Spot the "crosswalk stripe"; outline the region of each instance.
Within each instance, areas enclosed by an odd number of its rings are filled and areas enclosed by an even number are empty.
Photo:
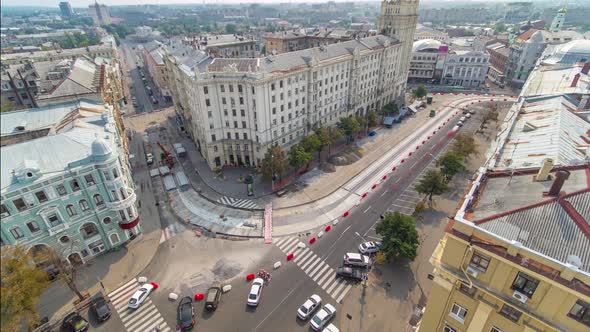
[[[329,267],[329,265],[327,264],[325,264],[324,268],[322,268],[318,274],[314,277],[313,278],[314,281],[317,281],[318,278],[323,275],[323,274]]]
[[[294,262],[297,263],[309,250],[309,248],[305,248],[304,250],[300,252],[296,257],[295,255]]]
[[[313,255],[314,255],[312,251],[310,250],[304,254],[299,257],[301,257],[299,261],[295,261],[296,264],[297,262],[297,265],[301,266],[300,264]]]
[[[124,324],[128,330],[132,330],[140,325],[144,322],[153,318],[161,317],[161,316],[156,307],[154,306],[147,311],[146,310],[145,314],[135,316],[135,317]]]
[[[338,298],[337,301],[339,303],[341,303],[342,300],[347,294],[350,290],[352,286],[351,284],[348,284],[344,290]]]
[[[323,278],[318,281],[318,285],[324,289],[332,279],[328,278],[331,276],[334,276],[335,272],[331,267],[327,274],[325,274]]]
[[[310,270],[317,264],[320,262],[321,262],[321,257],[317,256],[314,256],[312,260],[311,258],[302,268],[303,269],[305,273],[309,275]]]
[[[287,247],[292,245],[292,244],[297,242],[299,240],[296,238],[291,238],[287,241],[283,242],[279,248],[284,251]]]
[[[334,281],[329,287],[326,291],[329,295],[335,287],[340,284],[339,281],[340,280],[336,278],[335,280],[334,278]]]
[[[339,293],[341,289],[345,287],[347,285],[345,281],[341,281],[339,286],[333,291],[332,296],[332,297],[336,297]]]
[[[117,309],[121,308],[126,307],[129,299],[133,294],[138,286],[135,286],[135,287],[128,290],[124,293],[123,293],[118,297],[114,300],[111,300],[112,305]]]
[[[157,325],[159,326],[162,324],[163,320],[162,316],[158,315],[153,317],[148,320],[138,321],[139,324],[132,328],[128,326],[128,330],[136,330],[134,329],[141,331],[149,330],[149,328],[152,328]]]
[[[170,327],[166,325],[166,326],[163,330],[162,328],[162,332],[170,332],[171,330],[171,328]]]
[[[281,244],[287,239],[289,238],[287,237],[281,237],[283,238],[275,239],[275,245],[280,247]]]
[[[121,286],[109,294],[108,295],[109,298],[113,298],[114,296],[118,294],[125,288],[132,284],[137,282],[137,280],[138,279],[134,278],[125,284]]]
[[[140,307],[136,309],[132,309],[122,313],[120,313],[120,317],[123,323],[125,324],[131,319],[137,316],[141,313],[143,314],[144,313],[152,310],[156,307],[155,306],[151,306],[151,300],[148,304],[147,299]]]
[[[292,251],[296,248],[300,241],[297,238],[296,241],[295,241],[291,243],[287,246],[284,247],[284,252],[289,253],[294,252]]]
[[[323,266],[328,265],[322,260],[320,260],[319,264],[316,265],[314,269],[310,270],[311,271],[307,274],[311,277],[309,278],[313,278],[314,274],[318,272]]]

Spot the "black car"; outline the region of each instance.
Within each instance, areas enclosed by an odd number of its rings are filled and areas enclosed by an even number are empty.
[[[189,330],[193,328],[195,324],[193,305],[192,297],[185,297],[181,299],[181,300],[178,306],[178,312],[177,316],[178,326],[183,330]]]
[[[89,325],[88,321],[82,317],[76,312],[72,312],[66,316],[63,320],[62,324],[62,328],[67,331],[80,332],[88,331]]]
[[[221,296],[222,291],[220,287],[210,287],[207,293],[205,307],[208,310],[216,310]]]
[[[342,266],[337,268],[336,275],[342,277],[352,279],[356,281],[361,281],[363,277],[362,272],[357,269],[356,269],[349,267]]]
[[[96,316],[97,319],[100,323],[109,319],[111,315],[111,310],[108,305],[108,304],[104,298],[105,297],[99,296],[92,301],[91,306],[92,310]]]

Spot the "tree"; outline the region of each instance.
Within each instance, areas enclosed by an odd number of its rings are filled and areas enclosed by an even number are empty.
[[[413,97],[417,99],[420,99],[424,97],[429,93],[423,84],[420,84],[412,93]]]
[[[319,137],[315,134],[311,134],[303,138],[301,142],[300,141],[301,148],[302,146],[304,150],[309,153],[318,152],[318,160],[320,157],[321,152],[323,148],[323,147],[322,143]]]
[[[375,127],[377,124],[377,114],[373,111],[369,112],[368,112],[367,116],[368,126],[371,127]]]
[[[462,162],[462,157],[455,152],[449,151],[439,158],[436,163],[439,167],[440,171],[444,178],[446,183],[447,183],[451,180],[453,176],[460,172],[464,171],[466,169]]]
[[[385,254],[388,261],[399,257],[403,257],[413,261],[416,257],[419,244],[419,238],[414,218],[410,216],[402,214],[396,211],[392,214],[387,214],[377,223],[376,230],[377,234],[382,235],[382,245],[381,249]]]
[[[309,163],[313,158],[311,153],[306,151],[301,145],[295,145],[289,152],[289,164],[296,168],[298,168]]]
[[[382,121],[384,121],[384,117],[394,115],[399,113],[399,109],[398,105],[394,102],[390,102],[390,103],[385,105],[379,112],[379,113],[382,117]]]
[[[1,275],[0,318],[2,331],[18,331],[23,323],[29,327],[38,320],[38,316],[35,310],[40,296],[49,285],[49,282],[47,273],[33,264],[33,260],[31,255],[25,247],[19,245],[15,246],[7,246],[2,248],[0,264],[1,268]]]
[[[274,174],[278,174],[280,180],[282,177],[282,175],[286,168],[287,162],[285,154],[283,149],[279,146],[275,144],[275,145],[268,149],[262,162],[262,170],[263,176],[267,179],[273,179]]]
[[[498,34],[506,31],[507,29],[505,24],[501,22],[499,22],[495,24],[494,29],[495,34]]]
[[[466,160],[472,155],[477,154],[478,146],[473,137],[465,134],[460,134],[455,137],[453,144],[452,150]]]
[[[442,175],[440,171],[434,170],[429,170],[424,177],[420,180],[418,184],[415,188],[417,192],[423,194],[428,195],[429,203],[432,207],[433,195],[439,195],[447,191],[448,187],[444,180]]]
[[[64,281],[70,290],[78,297],[80,301],[84,300],[85,298],[81,291],[79,289],[77,284],[78,266],[74,264],[71,264],[62,258],[63,252],[57,252],[55,249],[47,247],[42,250],[39,254],[39,258],[43,260],[48,264],[54,266],[58,272],[57,278]]]
[[[361,129],[361,127],[359,123],[356,118],[350,117],[346,117],[340,119],[339,127],[342,129],[347,138],[347,144],[354,140],[354,135],[358,133]]]
[[[324,146],[328,146],[328,157],[330,157],[331,151],[331,145],[335,143],[339,138],[343,136],[343,132],[342,129],[335,127],[320,127],[315,130],[315,132],[321,143],[323,149]]]
[[[227,24],[225,27],[225,29],[226,33],[231,34],[235,34],[237,30],[237,29],[236,25],[232,24]]]

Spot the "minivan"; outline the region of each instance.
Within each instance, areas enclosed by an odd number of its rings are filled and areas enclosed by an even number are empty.
[[[355,266],[364,267],[368,267],[371,265],[371,261],[369,257],[365,255],[363,255],[356,253],[349,253],[345,254],[343,259],[344,263],[344,265]]]

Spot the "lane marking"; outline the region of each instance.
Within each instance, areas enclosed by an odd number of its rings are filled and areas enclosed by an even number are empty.
[[[365,213],[370,210],[371,206],[370,206],[365,210],[362,212]]]
[[[352,286],[350,283],[344,290],[341,295],[340,295],[336,301],[339,303],[340,303],[350,290]]]

